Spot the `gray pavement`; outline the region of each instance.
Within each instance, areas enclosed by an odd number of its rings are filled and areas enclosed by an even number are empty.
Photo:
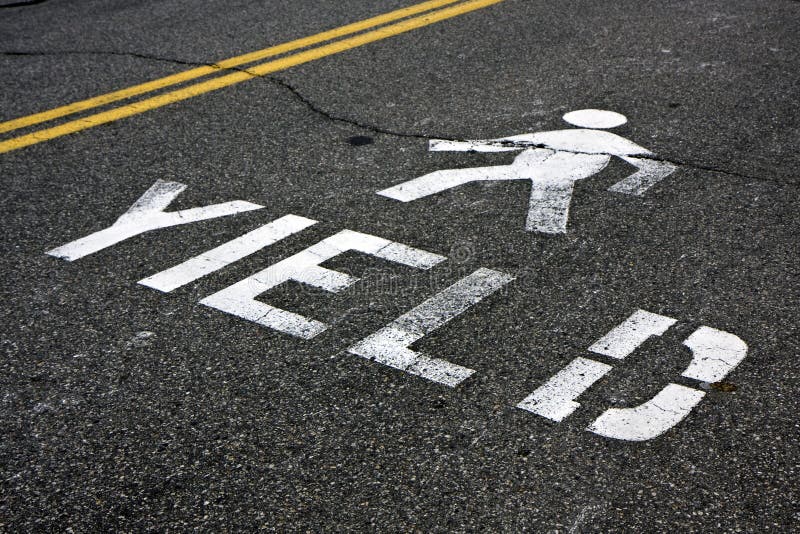
[[[798,280],[800,92],[800,5],[796,2],[546,2],[510,0],[268,76],[0,156],[3,191],[0,446],[0,531],[277,531],[792,532],[800,527]],[[6,121],[407,6],[404,2],[48,2],[0,10],[0,117]],[[428,139],[481,139],[565,128],[563,113],[584,107],[618,111],[630,122],[612,130],[678,167],[640,198],[606,190],[634,170],[620,159],[575,187],[566,234],[548,235],[524,230],[530,186],[526,181],[472,183],[405,204],[374,193],[437,170],[511,164],[517,153],[429,152]],[[427,272],[350,251],[323,264],[362,279],[337,295],[289,281],[258,300],[328,323],[329,330],[306,341],[201,305],[198,301],[345,228],[449,257]],[[350,354],[347,348],[480,267],[511,274],[515,280],[413,345],[412,349],[476,370],[454,389]],[[168,211],[238,200],[264,205],[262,210],[148,232],[71,263],[44,252],[108,227],[159,179],[188,185]],[[290,213],[319,223],[168,294],[136,282]],[[705,397],[687,417],[655,439],[638,442],[603,437],[585,429],[608,408],[636,407],[670,383],[704,388]],[[613,364],[615,369],[578,398],[582,408],[558,423],[514,406],[578,356]],[[680,376],[693,355],[681,342],[703,325],[735,334],[749,346],[746,358],[719,384],[704,386]],[[586,349],[639,309],[678,319],[675,326],[617,363]]]

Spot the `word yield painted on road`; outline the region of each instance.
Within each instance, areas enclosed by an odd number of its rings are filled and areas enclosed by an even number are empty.
[[[244,279],[201,299],[199,303],[292,336],[310,340],[328,329],[327,323],[275,307],[255,298],[289,280],[309,285],[337,294],[356,283],[359,278],[323,267],[323,263],[345,252],[352,251],[426,271],[446,261],[447,257],[368,234],[345,229]],[[512,275],[491,269],[481,268],[438,292],[382,328],[346,349],[348,353],[454,388],[478,371],[416,351],[409,346],[471,309],[515,279]],[[187,187],[181,183],[157,181],[111,226],[46,252],[71,262],[149,231],[261,209],[259,205],[240,200],[172,212],[165,211],[173,200]],[[317,224],[315,220],[289,214],[176,265],[138,281],[142,285],[166,293],[218,271],[277,242]],[[609,438],[640,441],[654,438],[680,422],[706,394],[702,391],[671,382],[650,401],[629,409],[608,408],[587,430]],[[515,406],[559,423],[581,406],[575,399],[613,369],[611,365],[586,358],[577,358]],[[719,382],[747,355],[747,345],[733,334],[702,326],[683,342],[694,354],[682,377],[703,382]],[[592,353],[621,361],[651,337],[662,335],[677,320],[640,310],[588,348]]]
[[[440,170],[380,191],[376,194],[404,202],[409,202],[468,183],[484,181],[527,180],[532,184],[526,226],[527,231],[551,234],[566,233],[568,214],[575,182],[596,175],[607,166],[613,156],[617,156],[638,169],[635,173],[608,188],[613,192],[639,196],[676,170],[673,164],[655,159],[652,152],[622,137],[597,128],[611,128],[626,123],[627,119],[621,114],[603,110],[577,110],[563,116],[566,121],[581,128],[531,133],[495,139],[471,141],[432,140],[429,144],[429,151],[488,152],[522,151],[510,165],[459,169]]]
[[[296,254],[200,300],[201,304],[302,339],[312,339],[328,328],[325,323],[255,300],[258,296],[285,282],[294,281],[337,293],[353,285],[359,278],[322,267],[322,263],[348,251],[356,251],[388,261],[424,270],[446,261],[446,257],[368,234],[346,229]],[[466,311],[514,279],[511,275],[488,269],[479,269],[424,302],[376,333],[350,348],[349,352],[453,388],[475,371],[446,361],[413,352],[408,346]],[[173,200],[187,187],[183,184],[158,180],[112,226],[46,252],[50,255],[73,261],[148,231],[259,209],[259,205],[238,201],[173,212],[165,211]],[[290,214],[165,270],[140,280],[139,284],[167,293],[210,274],[317,223],[313,220]]]

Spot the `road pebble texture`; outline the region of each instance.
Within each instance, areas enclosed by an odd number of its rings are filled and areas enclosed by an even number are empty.
[[[0,155],[2,243],[0,344],[0,530],[11,532],[280,531],[790,532],[800,530],[800,338],[798,334],[800,213],[800,3],[793,1],[615,2],[507,0],[491,7],[114,123]],[[403,1],[53,1],[0,3],[0,120],[8,120],[304,36],[404,6]],[[574,190],[566,235],[525,232],[530,185],[523,181],[473,183],[405,204],[375,192],[440,169],[510,164],[517,153],[428,152],[429,139],[482,139],[570,127],[560,117],[584,107],[624,113],[629,122],[613,130],[677,166],[675,172],[639,198],[606,191],[634,169],[619,159]],[[362,279],[336,296],[292,281],[261,296],[260,300],[330,324],[329,330],[307,342],[198,304],[199,300],[347,227],[449,257],[426,272],[349,251],[323,264]],[[516,279],[411,347],[477,371],[454,389],[354,356],[345,349],[479,267],[508,273]],[[681,343],[702,324],[733,333],[748,343],[748,357],[682,421],[658,438],[640,443],[609,439],[585,430],[606,408],[637,406],[680,377],[692,354]],[[586,349],[639,308],[678,319],[674,328],[648,341],[578,399],[582,407],[560,424],[514,407],[576,357],[595,357]],[[44,252],[109,226],[158,179],[188,184],[169,210],[240,200],[262,204],[262,210],[146,233],[72,263]],[[172,293],[159,293],[136,282],[291,212],[320,223]]]

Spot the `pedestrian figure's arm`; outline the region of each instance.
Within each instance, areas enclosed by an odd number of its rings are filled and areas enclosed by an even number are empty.
[[[525,134],[515,136],[495,139],[475,140],[462,141],[434,139],[429,141],[429,151],[449,151],[472,152],[501,152],[522,150],[536,146],[531,139],[532,134]]]

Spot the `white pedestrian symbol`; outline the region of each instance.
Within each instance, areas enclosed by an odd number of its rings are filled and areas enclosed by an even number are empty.
[[[526,230],[552,234],[566,232],[569,207],[575,182],[601,172],[615,155],[639,169],[634,173],[610,187],[609,191],[633,195],[641,195],[676,169],[673,164],[655,159],[652,152],[622,137],[602,129],[612,128],[628,122],[625,116],[611,111],[585,109],[568,113],[563,116],[565,121],[580,128],[523,134],[497,139],[465,141],[431,140],[428,148],[432,151],[497,152],[523,150],[510,165],[459,169],[440,170],[380,191],[378,194],[404,202],[415,200],[471,182],[501,180],[530,180],[532,184]]]

